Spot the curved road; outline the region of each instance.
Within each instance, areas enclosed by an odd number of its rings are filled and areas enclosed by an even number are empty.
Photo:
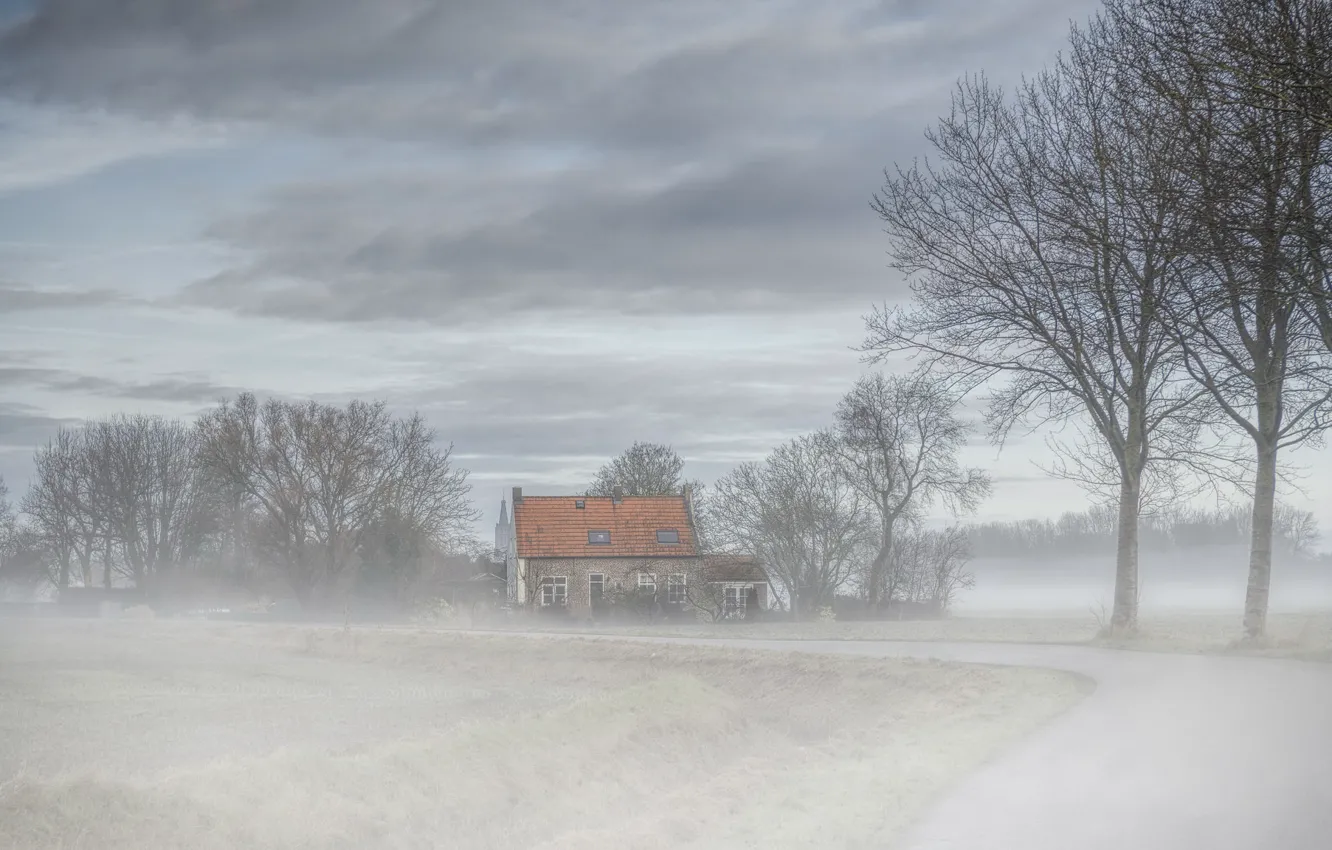
[[[716,639],[631,638],[651,642],[724,645],[733,648],[884,657],[909,657],[1066,670],[1089,676],[1098,683],[1094,693],[1059,718],[963,781],[909,832],[902,846],[911,850],[1332,850],[1332,665],[1251,658],[1160,654],[1050,645]]]

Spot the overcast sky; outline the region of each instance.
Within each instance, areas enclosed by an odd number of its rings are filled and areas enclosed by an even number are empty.
[[[1039,69],[1061,48],[1069,23],[1094,9],[1092,0],[891,0],[835,3],[692,0],[375,0],[0,0],[0,469],[16,492],[26,487],[31,450],[61,424],[123,410],[188,416],[236,390],[333,400],[370,396],[425,413],[468,468],[489,522],[507,486],[554,494],[584,486],[600,463],[638,438],[672,443],[705,481],[829,420],[835,401],[866,368],[856,351],[864,312],[904,295],[869,203],[886,167],[926,153],[921,131],[943,111],[957,76],[982,69],[1002,83]],[[978,438],[967,459],[991,470],[999,482],[984,518],[1043,515],[1082,505],[1076,488],[1047,480],[1033,465],[1043,440],[1021,440],[999,455]],[[1327,457],[1309,453],[1315,475],[1301,504],[1332,505]]]

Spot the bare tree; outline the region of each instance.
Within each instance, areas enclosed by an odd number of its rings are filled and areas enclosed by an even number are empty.
[[[895,266],[909,275],[915,304],[907,309],[880,308],[869,320],[865,350],[878,357],[905,351],[958,376],[969,387],[994,386],[987,415],[995,439],[1001,443],[1014,426],[1083,421],[1114,465],[1119,517],[1113,626],[1124,631],[1136,624],[1138,591],[1138,526],[1145,470],[1166,460],[1206,460],[1191,454],[1199,427],[1191,414],[1200,394],[1180,379],[1178,339],[1168,332],[1164,308],[1183,281],[1177,138],[1156,123],[1133,75],[1123,70],[1114,29],[1100,20],[1085,31],[1073,30],[1070,53],[1009,99],[979,78],[960,83],[950,116],[927,134],[940,160],[891,173],[874,206],[887,227]],[[1098,490],[1104,483],[1098,475],[1088,486]]]
[[[948,612],[958,592],[975,586],[975,576],[965,568],[971,557],[969,542],[964,531],[956,526],[938,531],[928,532],[930,539],[928,553],[929,597],[941,612]]]
[[[3,477],[0,475],[0,552],[7,552],[13,543],[18,530],[17,521],[12,504],[9,497],[9,489]]]
[[[435,447],[433,433],[419,416],[395,421],[383,404],[352,402],[344,408],[271,399],[261,405],[251,394],[243,394],[234,402],[225,404],[200,420],[201,460],[210,475],[252,498],[260,511],[259,540],[281,563],[290,586],[304,604],[319,604],[349,578],[365,549],[366,535],[390,514],[404,529],[442,545],[462,537],[476,514],[468,499],[467,473],[452,466],[450,448]]]
[[[1321,534],[1316,517],[1311,512],[1278,502],[1274,512],[1274,537],[1289,556],[1300,558],[1306,558],[1313,555],[1315,547],[1321,539]]]
[[[1331,47],[1317,35],[1332,35],[1327,4],[1290,0],[1241,5],[1227,0],[1145,2],[1118,0],[1107,5],[1130,47],[1125,64],[1152,90],[1160,124],[1186,146],[1186,155],[1176,159],[1190,224],[1188,283],[1170,302],[1172,321],[1190,375],[1203,387],[1237,433],[1252,443],[1254,454],[1252,537],[1244,620],[1250,638],[1264,635],[1270,588],[1273,521],[1281,450],[1318,439],[1332,423],[1328,352],[1332,350],[1328,306],[1332,216],[1332,128],[1326,121],[1326,84],[1310,77],[1332,69]]]
[[[0,596],[11,590],[17,591],[21,598],[28,597],[43,584],[59,587],[60,566],[53,557],[46,540],[34,524],[16,522],[11,526],[12,531],[0,553]]]
[[[708,508],[712,515],[710,523],[723,549],[756,556],[783,591],[795,618],[816,613],[820,607],[831,604],[835,593],[847,582],[876,540],[868,501],[840,475],[830,440],[824,434],[797,438],[777,448],[761,463],[743,463],[717,482]]]
[[[22,512],[29,517],[55,563],[54,582],[59,590],[69,586],[72,569],[77,565],[83,586],[93,584],[92,571],[93,558],[105,533],[95,508],[98,497],[93,480],[88,474],[86,433],[80,429],[62,428],[46,445],[37,449],[33,457],[34,473],[32,484],[20,503]]]
[[[685,462],[670,445],[636,441],[631,447],[599,469],[587,492],[589,496],[610,497],[617,489],[625,496],[645,496],[678,495],[684,486],[681,476]]]
[[[940,530],[924,529],[918,524],[912,524],[902,530],[887,567],[885,595],[888,602],[904,606],[917,606],[935,613],[947,612],[959,591],[974,587],[975,577],[967,568],[971,553],[967,532],[955,526]]]
[[[1175,66],[1186,66],[1195,74],[1206,77],[1219,102],[1281,112],[1332,130],[1332,5],[1323,0],[1109,0],[1106,11],[1139,44]]]
[[[159,572],[190,563],[198,553],[211,523],[205,511],[197,456],[196,431],[178,420],[144,416],[119,416],[85,425],[85,475],[101,484],[95,489],[100,497],[93,505],[106,536],[105,567],[109,567],[112,548],[118,553],[121,570],[137,587],[145,587]]]
[[[1302,305],[1317,324],[1325,346],[1332,351],[1332,143],[1332,2],[1317,0],[1110,0],[1107,13],[1126,31],[1138,53],[1139,66],[1159,94],[1188,113],[1200,106],[1226,115],[1268,113],[1300,162],[1295,190],[1301,201],[1292,211],[1299,224],[1285,235],[1292,261],[1287,268],[1300,290]]]
[[[1249,578],[1244,607],[1244,629],[1252,639],[1264,635],[1272,568],[1272,532],[1281,449],[1319,440],[1330,425],[1328,343],[1318,323],[1327,316],[1329,223],[1332,219],[1332,128],[1312,112],[1307,80],[1292,64],[1306,48],[1327,53],[1328,45],[1309,45],[1306,23],[1329,28],[1328,9],[1294,0],[1251,5],[1249,13],[1227,0],[1148,4],[1125,0],[1110,4],[1110,15],[1121,22],[1131,48],[1126,65],[1139,74],[1155,96],[1160,124],[1188,148],[1176,162],[1191,224],[1187,286],[1171,298],[1172,322],[1190,375],[1204,388],[1238,435],[1252,443],[1255,468]],[[1260,27],[1242,34],[1252,45],[1240,46],[1237,20]]]
[[[956,414],[958,399],[941,378],[922,372],[904,376],[875,373],[862,377],[838,405],[831,449],[847,479],[873,507],[879,520],[879,545],[863,588],[870,608],[877,606],[892,553],[895,530],[941,500],[953,513],[971,512],[989,491],[989,479],[981,470],[963,468],[957,460],[970,429]]]

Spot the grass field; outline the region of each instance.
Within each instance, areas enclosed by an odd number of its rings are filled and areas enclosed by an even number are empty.
[[[470,848],[881,847],[956,778],[1074,703],[1089,687],[1083,680],[1052,672],[654,646],[392,631],[188,623],[30,622],[0,628],[0,848],[442,847]]]

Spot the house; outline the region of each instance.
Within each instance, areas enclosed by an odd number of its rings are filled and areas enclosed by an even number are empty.
[[[521,487],[512,489],[509,573],[510,601],[521,606],[565,611],[582,619],[618,599],[649,603],[648,609],[679,614],[711,613],[714,617],[742,615],[753,606],[765,608],[769,597],[766,574],[754,558],[708,557],[700,555],[690,488],[685,487],[680,495],[643,497],[625,496],[523,496]]]

